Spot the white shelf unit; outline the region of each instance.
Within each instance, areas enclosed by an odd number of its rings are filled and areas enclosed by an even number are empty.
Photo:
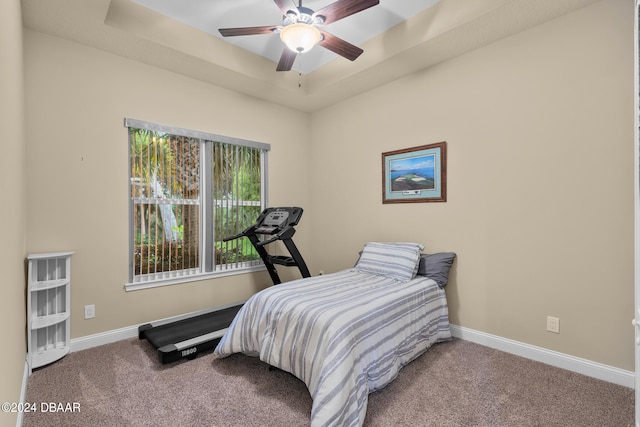
[[[49,364],[65,356],[70,350],[70,310],[71,256],[74,252],[59,252],[53,253],[32,254],[28,256],[28,280],[27,311],[28,355],[29,375],[36,368]]]

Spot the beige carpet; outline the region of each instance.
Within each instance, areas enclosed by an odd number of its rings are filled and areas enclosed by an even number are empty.
[[[270,369],[256,358],[240,355],[214,361],[210,354],[201,354],[195,360],[159,365],[155,351],[146,341],[131,339],[74,353],[53,364],[35,371],[28,381],[26,400],[37,404],[38,412],[26,414],[24,427],[77,426],[261,426],[308,426],[312,401],[304,384],[290,374]],[[438,344],[403,369],[398,378],[384,389],[370,395],[365,426],[487,426],[630,427],[634,425],[634,395],[633,390],[504,353],[466,341],[454,340]],[[52,402],[65,409],[79,406],[79,412],[41,412],[42,402]]]

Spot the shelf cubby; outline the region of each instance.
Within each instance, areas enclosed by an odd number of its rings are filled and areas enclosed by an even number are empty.
[[[28,256],[28,299],[27,304],[28,330],[28,355],[29,373],[34,369],[54,362],[65,356],[70,350],[70,261],[72,252],[60,252],[56,253],[33,254]]]

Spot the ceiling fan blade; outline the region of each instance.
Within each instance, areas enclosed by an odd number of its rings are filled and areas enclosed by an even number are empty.
[[[322,30],[320,31],[324,38],[317,44],[349,60],[353,61],[364,52],[362,49],[335,36]]]
[[[291,10],[296,11],[297,9],[293,0],[274,0],[276,4],[281,11],[284,17],[286,15],[289,10]]]
[[[277,66],[276,71],[290,71],[296,58],[297,55],[298,54],[285,47],[282,53],[281,57]]]
[[[315,12],[314,16],[322,15],[324,18],[323,26],[344,18],[376,5],[379,4],[379,0],[339,0]]]
[[[258,27],[253,27],[233,28],[229,28],[219,29],[220,34],[225,37],[234,36],[250,35],[265,34],[273,34],[276,29],[281,28],[278,26],[262,26]]]

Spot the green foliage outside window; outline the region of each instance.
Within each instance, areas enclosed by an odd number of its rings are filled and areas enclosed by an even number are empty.
[[[222,242],[223,238],[236,234],[253,224],[261,211],[261,172],[259,149],[206,141],[147,130],[130,128],[130,153],[131,197],[133,201],[133,237],[134,275],[199,268],[201,263],[200,242],[202,234],[201,213],[208,203],[214,210],[205,214],[202,221],[209,221],[206,227],[213,227],[213,239],[208,250],[213,251],[215,265],[219,265],[260,259],[248,240],[244,238],[228,242]],[[206,174],[201,173],[203,150],[211,150],[211,182],[202,187],[201,181]],[[208,198],[201,194],[201,188],[207,188],[210,193]]]

